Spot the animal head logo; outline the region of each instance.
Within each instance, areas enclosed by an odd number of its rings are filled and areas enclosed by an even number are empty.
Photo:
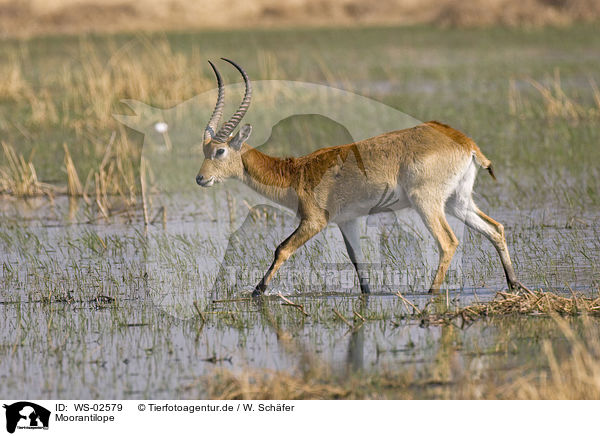
[[[6,410],[6,428],[9,433],[14,433],[17,428],[39,429],[41,428],[48,429],[51,412],[45,408],[34,403],[22,401],[23,402],[17,402],[10,405],[2,405]]]
[[[135,100],[121,100],[135,113],[131,115],[115,114],[114,118],[132,129],[144,134],[144,143],[142,155],[154,172],[155,182],[158,188],[178,193],[191,192],[197,196],[197,176],[207,174],[216,161],[227,161],[229,151],[234,151],[251,137],[252,147],[260,149],[264,146],[275,145],[280,153],[295,156],[311,152],[326,145],[337,145],[317,142],[317,138],[325,139],[317,129],[288,133],[287,137],[277,139],[285,145],[268,143],[277,132],[275,128],[288,120],[300,117],[321,117],[345,128],[351,141],[357,141],[371,137],[383,131],[413,127],[421,122],[394,108],[369,98],[343,90],[320,84],[279,80],[250,81],[246,72],[235,62],[228,60],[243,77],[243,83],[226,85],[215,65],[211,63],[217,79],[218,88],[206,92],[170,108],[157,108]],[[219,124],[225,112],[226,95],[241,96],[241,103],[231,117],[219,128]],[[209,175],[199,181],[207,187],[218,181],[216,176],[211,183]],[[166,172],[165,163],[177,166],[177,171]],[[236,131],[243,118],[245,123]],[[199,171],[204,166],[207,172]],[[227,168],[227,174],[234,170]]]

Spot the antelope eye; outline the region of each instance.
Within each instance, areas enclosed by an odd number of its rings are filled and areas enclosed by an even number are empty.
[[[219,148],[216,152],[216,156],[220,156],[224,154],[225,150],[224,148]]]

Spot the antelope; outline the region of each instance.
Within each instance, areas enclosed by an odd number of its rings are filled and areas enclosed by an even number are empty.
[[[280,158],[267,155],[247,144],[253,126],[246,124],[233,134],[249,108],[252,96],[252,84],[244,69],[232,60],[221,58],[237,68],[245,83],[245,94],[239,107],[230,119],[218,129],[225,101],[222,77],[213,63],[209,61],[216,77],[218,88],[217,102],[203,134],[204,160],[196,178],[197,185],[208,187],[231,178],[238,179],[263,196],[285,207],[296,210],[300,222],[295,231],[276,248],[273,262],[253,291],[253,297],[262,295],[277,272],[289,257],[332,222],[338,225],[350,259],[356,271],[363,295],[370,292],[368,278],[361,267],[364,262],[359,235],[359,217],[385,210],[414,208],[437,243],[439,262],[429,293],[439,292],[459,242],[446,220],[446,211],[486,237],[497,250],[510,290],[523,287],[517,280],[506,243],[503,225],[482,212],[473,201],[472,192],[478,166],[484,168],[495,179],[491,161],[485,157],[475,142],[459,131],[437,121],[430,121],[411,128],[389,132],[350,144],[326,147],[299,158]]]

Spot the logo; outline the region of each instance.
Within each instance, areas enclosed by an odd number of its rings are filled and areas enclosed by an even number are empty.
[[[22,401],[7,405],[2,405],[6,410],[6,428],[9,433],[14,433],[17,428],[22,429],[48,429],[51,412],[45,408],[34,403]]]

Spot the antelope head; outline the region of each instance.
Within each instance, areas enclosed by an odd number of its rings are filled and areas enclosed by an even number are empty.
[[[232,134],[248,110],[251,101],[252,87],[247,74],[239,65],[229,59],[221,58],[234,66],[241,74],[245,83],[245,94],[238,109],[229,120],[217,131],[224,105],[224,97],[225,91],[221,76],[214,64],[209,61],[217,79],[218,89],[218,95],[216,105],[204,132],[203,143],[204,160],[195,181],[204,188],[232,177],[242,178],[243,174],[243,166],[241,154],[242,145],[250,136],[252,129],[251,125],[247,124],[243,125],[236,135]]]

